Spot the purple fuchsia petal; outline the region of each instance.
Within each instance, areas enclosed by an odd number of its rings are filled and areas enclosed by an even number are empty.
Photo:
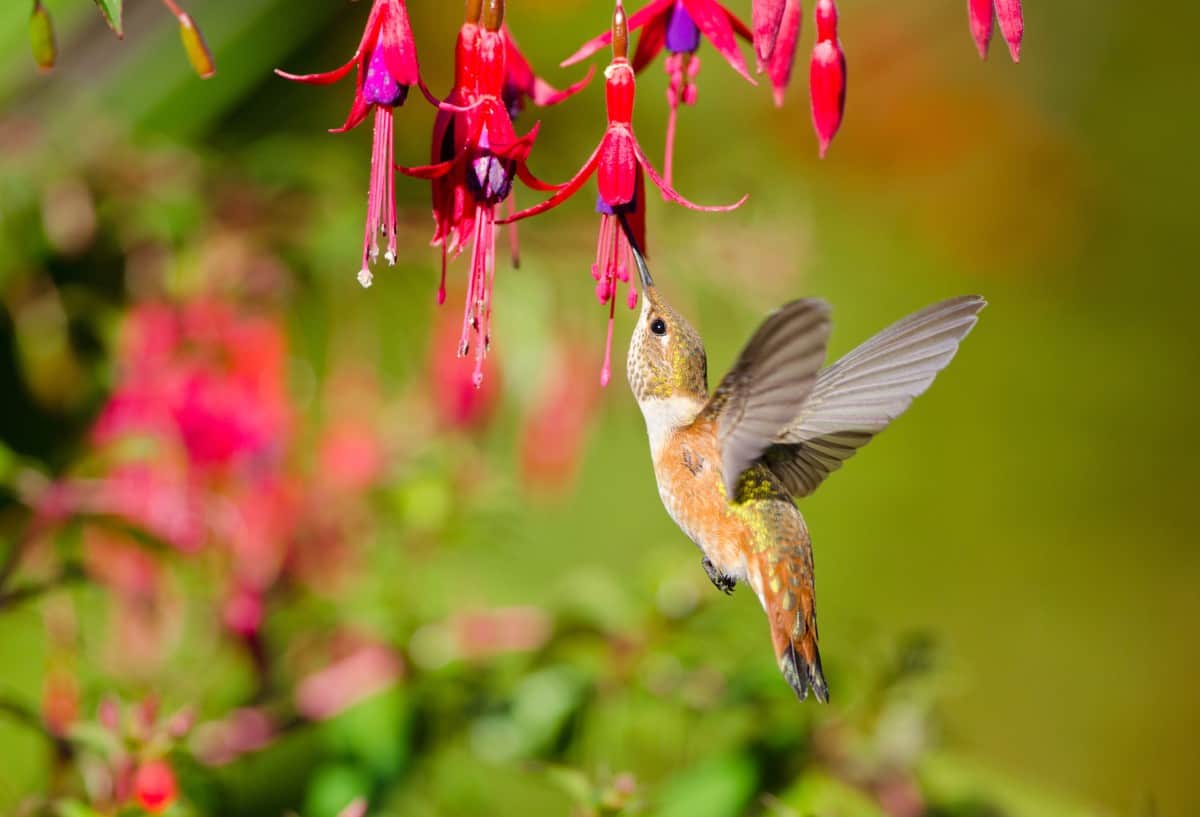
[[[599,146],[578,173],[550,198],[538,204],[520,211],[509,216],[500,223],[512,223],[545,212],[561,204],[578,192],[581,188],[590,178],[596,170],[601,152]]]
[[[403,103],[407,95],[408,88],[398,83],[389,71],[384,48],[381,44],[373,52],[368,63],[361,94],[365,103],[392,107]]]
[[[968,0],[968,9],[971,35],[974,40],[981,58],[986,59],[993,30],[994,15],[993,10],[993,0]]]
[[[665,44],[668,51],[672,53],[694,53],[700,46],[700,30],[689,14],[682,0],[675,0],[666,29],[665,38]]]

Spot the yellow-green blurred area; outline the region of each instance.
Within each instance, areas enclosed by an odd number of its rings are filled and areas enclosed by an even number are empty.
[[[843,0],[840,31],[849,71],[846,119],[825,160],[818,160],[806,93],[811,7],[785,107],[774,108],[767,83],[751,88],[704,45],[697,104],[680,112],[675,187],[701,204],[750,199],[733,214],[697,214],[649,197],[649,246],[656,284],[705,337],[714,381],[769,309],[796,296],[822,296],[834,306],[833,356],[933,300],[978,291],[990,304],[953,363],[909,412],[801,505],[814,539],[821,641],[833,704],[797,703],[776,671],[762,610],[746,586],[727,599],[709,585],[695,548],[664,513],[654,483],[643,422],[620,371],[635,314],[617,304],[613,383],[594,399],[608,314],[594,296],[594,186],[553,212],[521,224],[521,267],[508,266],[507,235],[500,234],[489,376],[500,389],[495,417],[467,432],[433,416],[423,397],[457,337],[435,336],[437,271],[426,183],[398,177],[401,259],[365,291],[357,283],[371,143],[369,123],[348,135],[328,135],[349,109],[353,81],[322,88],[289,84],[271,72],[329,70],[354,52],[369,5],[331,0],[190,0],[218,66],[211,81],[191,74],[173,19],[151,0],[128,1],[124,41],[112,37],[89,0],[43,0],[57,27],[58,67],[40,74],[29,51],[29,3],[0,6],[0,296],[4,309],[0,412],[6,497],[70,471],[87,451],[86,430],[112,388],[120,318],[148,289],[180,295],[219,285],[285,319],[288,339],[287,382],[301,429],[337,409],[332,376],[346,364],[375,378],[384,407],[373,420],[392,453],[339,592],[296,601],[286,590],[266,619],[277,650],[342,625],[407,651],[419,678],[221,770],[226,800],[190,799],[191,813],[335,815],[348,794],[369,793],[373,814],[567,814],[582,801],[618,814],[630,773],[646,813],[704,815],[1196,815],[1200,720],[1200,553],[1194,512],[1198,343],[1195,191],[1200,185],[1195,5],[1027,0],[1023,62],[1012,65],[998,36],[986,63],[974,51],[962,0]],[[63,668],[51,643],[69,600],[75,636],[69,662],[86,719],[106,692],[198,706],[204,720],[253,703],[250,660],[222,639],[205,557],[171,555],[178,599],[190,611],[151,664],[130,671],[109,636],[105,592],[88,582],[0,612],[0,699],[41,711],[47,675]],[[507,22],[537,71],[561,88],[583,74],[556,64],[609,23],[606,0],[509,0]],[[464,611],[545,610],[557,635],[537,654],[439,663],[437,627]],[[543,180],[564,181],[589,157],[605,126],[601,79],[557,108],[524,110],[517,131],[542,123],[529,165]],[[0,814],[66,786],[49,741],[0,710]],[[460,3],[409,0],[423,74],[435,94],[449,87]],[[528,439],[558,377],[563,404],[588,403],[579,457],[539,483],[528,446],[558,447],[553,431]],[[840,750],[914,771],[930,804],[913,813],[854,786],[854,762],[824,762]],[[666,79],[659,61],[639,79],[635,127],[648,156],[661,165]],[[416,93],[396,115],[396,161],[426,164],[434,110]],[[895,698],[878,698],[892,663],[933,664]],[[460,312],[467,256],[450,265],[450,324]],[[3,527],[4,553],[24,534]],[[310,459],[298,430],[295,458]],[[522,207],[540,195],[518,187]]]

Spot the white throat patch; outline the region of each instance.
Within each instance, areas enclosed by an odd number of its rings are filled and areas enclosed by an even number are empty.
[[[652,457],[656,461],[672,433],[676,430],[692,422],[703,407],[703,403],[692,397],[677,396],[666,398],[650,398],[639,403],[646,423]]]

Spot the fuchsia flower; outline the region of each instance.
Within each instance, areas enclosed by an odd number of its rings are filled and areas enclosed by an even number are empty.
[[[305,83],[323,85],[342,80],[353,68],[357,68],[355,97],[346,122],[331,132],[343,133],[361,124],[373,109],[375,113],[374,138],[362,264],[357,280],[365,287],[371,286],[370,262],[376,260],[379,253],[378,238],[381,232],[387,238],[387,247],[384,256],[389,264],[394,264],[396,255],[396,214],[394,184],[393,109],[403,104],[411,87],[421,83],[413,35],[403,0],[375,0],[361,41],[351,60],[339,68],[326,73],[297,75],[275,70],[280,77]]]
[[[637,142],[632,123],[636,84],[634,68],[627,59],[628,26],[621,0],[617,0],[612,32],[606,37],[613,45],[613,60],[606,70],[607,129],[599,145],[578,173],[549,199],[510,217],[514,221],[542,213],[562,203],[579,191],[592,175],[597,175],[598,196],[596,209],[601,215],[601,227],[596,259],[592,269],[598,300],[610,307],[608,333],[600,383],[607,385],[611,371],[611,345],[618,282],[630,282],[630,242],[618,223],[619,217],[625,217],[641,252],[646,253],[644,170],[666,199],[694,210],[713,212],[729,211],[741,205],[746,197],[731,205],[709,207],[698,205],[684,198],[655,169]],[[626,300],[630,309],[636,306],[637,290],[630,284]]]
[[[1019,63],[1021,42],[1023,37],[1023,16],[1021,0],[968,0],[968,9],[971,32],[982,59],[986,58],[993,30],[993,18],[998,19],[1002,35],[1006,41],[1013,61]]]
[[[813,124],[820,142],[820,154],[823,158],[842,121],[845,102],[846,84],[846,62],[837,34],[837,10],[833,0],[818,0],[816,8],[817,41],[813,51],[810,67],[810,94]]]
[[[482,26],[474,26],[469,16],[478,4],[468,3],[468,19],[460,31],[455,86],[435,125],[434,152],[442,161],[427,166],[400,169],[404,174],[434,182],[435,244],[441,243],[446,253],[457,254],[466,240],[472,241],[472,260],[458,354],[465,357],[474,341],[475,359],[474,384],[482,384],[483,362],[491,340],[490,331],[491,305],[495,272],[495,209],[510,196],[516,177],[533,189],[556,192],[561,187],[539,181],[526,166],[539,126],[518,139],[503,96],[506,78],[507,39],[503,30],[504,0],[489,0]],[[444,267],[442,284],[439,290],[439,302],[444,300]]]
[[[694,105],[697,97],[695,81],[701,65],[697,53],[703,34],[732,67],[752,84],[757,84],[749,72],[736,41],[737,35],[750,42],[753,34],[742,21],[715,0],[654,0],[628,18],[628,30],[642,30],[632,64],[633,71],[640,73],[665,47],[668,53],[664,66],[670,78],[667,93],[669,113],[664,164],[664,177],[669,185],[673,177],[673,148],[678,108],[680,104]],[[585,44],[561,65],[568,66],[588,57],[613,41],[613,32],[607,32]]]

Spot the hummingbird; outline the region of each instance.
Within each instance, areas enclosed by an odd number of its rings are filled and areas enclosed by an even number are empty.
[[[951,298],[916,312],[880,332],[831,365],[822,368],[831,326],[829,306],[822,300],[800,298],[768,315],[714,391],[709,393],[706,354],[700,334],[663,297],[654,284],[640,249],[632,246],[644,296],[627,357],[627,377],[645,421],[659,495],[670,517],[703,552],[702,565],[715,587],[730,594],[739,582],[750,585],[766,615],[778,668],[801,701],[811,692],[822,703],[829,701],[818,645],[811,538],[796,501],[810,495],[828,476],[908,408],[956,354],[960,342],[971,331],[987,301],[975,295]]]

